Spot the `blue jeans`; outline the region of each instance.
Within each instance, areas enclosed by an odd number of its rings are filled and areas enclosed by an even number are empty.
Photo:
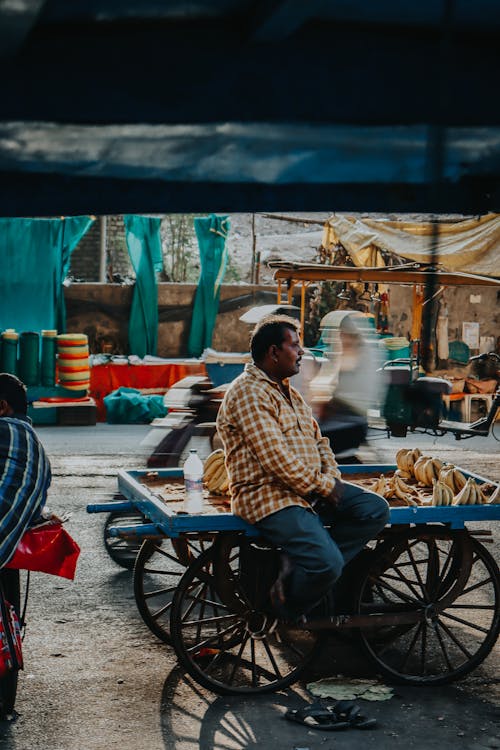
[[[345,564],[355,557],[370,539],[374,539],[389,521],[389,507],[387,502],[380,496],[359,486],[342,481],[343,495],[337,507],[323,503],[318,514],[300,506],[287,507],[270,515],[255,524],[264,538],[287,554],[293,567],[285,582],[285,606],[280,614],[289,618],[295,618],[311,609],[329,592],[340,575]],[[326,530],[325,525],[332,527]]]

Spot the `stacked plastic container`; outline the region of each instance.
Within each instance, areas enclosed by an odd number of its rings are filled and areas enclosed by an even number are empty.
[[[1,337],[0,371],[12,374],[17,376],[17,351],[19,335],[14,329],[7,329],[2,332]]]
[[[61,334],[57,336],[58,372],[59,380],[59,384],[67,389],[77,391],[88,390],[90,383],[89,357],[88,338],[85,334],[78,334]]]

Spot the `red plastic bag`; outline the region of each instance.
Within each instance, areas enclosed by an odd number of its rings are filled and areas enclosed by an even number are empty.
[[[43,572],[67,578],[73,581],[75,574],[77,561],[81,550],[78,545],[60,523],[52,524],[53,523],[28,529],[21,539],[11,560],[5,567]]]

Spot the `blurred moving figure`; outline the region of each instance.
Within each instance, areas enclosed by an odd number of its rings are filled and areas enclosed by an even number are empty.
[[[383,360],[372,316],[351,310],[339,310],[327,314],[321,321],[322,339],[327,348],[325,352],[326,360],[322,365],[318,374],[312,381],[309,388],[311,405],[324,435],[328,436],[337,456],[345,452],[352,454],[365,440],[368,428],[368,409],[378,409],[383,399],[384,384],[379,369]]]

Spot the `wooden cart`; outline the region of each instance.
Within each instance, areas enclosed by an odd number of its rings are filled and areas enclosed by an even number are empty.
[[[121,471],[117,477],[121,501],[87,506],[87,511],[114,513],[115,523],[106,524],[107,543],[116,560],[117,549],[135,557],[134,586],[137,605],[146,624],[160,639],[173,645],[181,665],[201,684],[221,694],[259,693],[281,689],[294,682],[318,652],[328,631],[343,631],[357,640],[377,671],[391,681],[419,685],[439,685],[461,678],[483,662],[496,642],[500,627],[500,579],[498,566],[485,546],[492,532],[477,525],[500,520],[500,505],[392,507],[389,527],[346,567],[335,593],[335,614],[318,615],[313,621],[292,624],[276,621],[267,607],[267,594],[276,571],[279,553],[260,541],[256,529],[230,513],[219,501],[208,498],[204,512],[194,516],[183,513],[179,497],[160,497],[159,487],[181,483],[181,469],[166,469],[156,472],[152,486],[144,484],[148,471]],[[357,480],[396,470],[392,465],[342,466],[343,478]],[[485,478],[463,471],[481,484]],[[123,546],[113,549],[113,539]]]

